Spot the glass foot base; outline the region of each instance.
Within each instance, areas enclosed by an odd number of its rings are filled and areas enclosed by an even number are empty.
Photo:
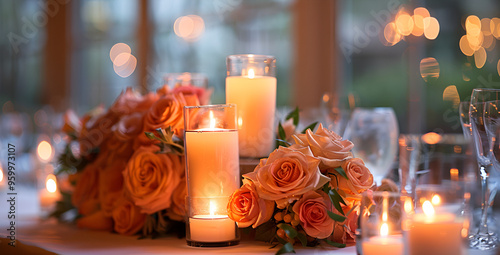
[[[499,245],[499,241],[498,237],[495,233],[491,233],[489,234],[474,234],[469,236],[469,247],[473,249],[483,250],[487,250],[492,249],[498,246]]]
[[[205,242],[193,241],[187,240],[187,244],[188,246],[199,247],[218,247],[233,246],[239,244],[239,240],[230,241],[218,242]]]

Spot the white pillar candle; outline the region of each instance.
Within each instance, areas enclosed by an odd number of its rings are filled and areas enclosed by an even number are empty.
[[[248,76],[230,76],[226,78],[226,103],[237,104],[238,119],[239,145],[240,155],[244,157],[266,157],[272,150],[275,143],[275,137],[274,124],[275,114],[277,81],[275,77],[265,76],[254,76],[250,68]]]
[[[402,255],[404,251],[403,246],[402,236],[400,235],[398,236],[376,236],[372,237],[367,240],[362,242],[362,250],[363,250],[362,254],[365,255]]]

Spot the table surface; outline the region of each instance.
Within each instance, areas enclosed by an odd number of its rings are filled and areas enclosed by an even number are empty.
[[[22,189],[17,193],[16,216],[16,239],[25,244],[36,246],[60,254],[69,254],[73,255],[84,254],[258,254],[274,254],[279,248],[270,249],[270,244],[251,240],[242,240],[239,245],[229,247],[203,248],[187,246],[185,239],[180,239],[173,236],[162,237],[155,239],[146,239],[138,240],[137,236],[124,236],[103,231],[95,231],[78,229],[74,224],[58,223],[55,219],[41,220],[39,216],[40,212],[37,192],[33,189]],[[313,248],[305,247],[296,247],[297,254],[322,254],[353,255],[357,253],[354,246],[340,249],[325,245]],[[6,190],[0,190],[0,237],[6,237],[8,225],[7,215],[8,211],[6,200],[8,195]],[[4,254],[1,249],[0,245],[0,254]]]

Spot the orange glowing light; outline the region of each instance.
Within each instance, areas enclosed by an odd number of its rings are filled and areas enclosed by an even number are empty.
[[[480,49],[481,46],[482,48],[482,44],[484,40],[484,36],[482,32],[480,32],[478,36],[474,36],[469,34],[466,35],[466,37],[472,50],[476,51]]]
[[[423,135],[422,134],[422,139],[425,143],[430,144],[436,144],[440,142],[442,138],[442,136],[441,135],[434,132],[430,132]]]
[[[410,213],[413,209],[413,203],[411,198],[407,197],[404,202],[404,210],[406,213]]]
[[[384,37],[387,43],[386,47],[387,46],[392,46],[396,44],[402,39],[402,35],[398,32],[396,24],[393,22],[391,22],[387,24],[384,29]]]
[[[480,22],[481,30],[485,36],[487,36],[491,35],[491,28],[490,30],[491,19],[487,18],[482,18]]]
[[[497,71],[500,76],[500,58],[499,61],[497,63]]]
[[[248,78],[252,79],[255,78],[255,73],[253,69],[251,67],[248,71]]]
[[[468,56],[472,56],[474,54],[474,50],[470,47],[469,41],[467,40],[467,36],[465,35],[463,36],[462,36],[459,42],[459,45],[461,50],[464,55]]]
[[[426,201],[422,204],[422,208],[424,213],[427,217],[431,217],[434,216],[435,212],[434,208],[431,202],[430,201]]]
[[[114,62],[113,63],[113,68],[116,74],[124,78],[125,78],[131,75],[135,70],[137,65],[137,61],[136,57],[129,53],[121,53],[116,57]]]
[[[388,236],[389,230],[388,224],[384,222],[384,223],[381,224],[380,232],[380,236],[384,237]]]
[[[49,142],[48,142],[44,140],[40,142],[37,148],[37,152],[40,159],[44,161],[48,161],[51,159],[52,153],[52,147]]]
[[[329,95],[325,93],[322,98],[323,102],[326,103],[330,100],[330,99]]]
[[[396,16],[395,22],[397,29],[398,32],[403,35],[406,36],[410,35],[413,29],[414,25],[413,18],[408,14],[404,12],[400,12],[402,13],[398,13],[397,18]]]
[[[465,28],[468,35],[475,36],[479,36],[479,34],[481,31],[481,21],[478,17],[474,15],[469,15],[471,16],[468,16],[465,22]]]
[[[0,182],[2,182],[4,174],[3,171],[2,167],[0,165]]]
[[[214,216],[217,208],[216,207],[215,203],[212,201],[210,201],[209,208],[209,212],[211,216]]]
[[[454,107],[457,108],[460,102],[460,98],[456,86],[452,85],[446,87],[443,93],[443,101],[450,101],[452,102]]]
[[[414,10],[413,21],[414,19],[414,29],[413,27],[412,34],[415,36],[419,36],[423,35],[425,26],[424,25],[424,19],[430,17],[430,13],[429,12],[426,8],[422,7],[419,7]]]
[[[436,59],[431,57],[427,57],[427,58],[422,59],[420,63],[420,69],[421,77],[427,82],[432,79],[437,79],[439,78],[440,70],[439,64]]]
[[[482,68],[486,62],[487,56],[485,49],[482,47],[480,47],[475,53],[474,51],[474,56],[475,64],[477,68]]]
[[[216,118],[215,120],[213,111],[210,111],[209,114],[210,124],[210,128],[213,129],[215,128],[216,124]]]
[[[491,34],[489,35],[484,34],[484,38],[483,40],[482,47],[489,51],[492,51],[494,48],[496,43],[496,39]]]
[[[200,16],[194,15],[188,15],[186,16],[182,16],[176,19],[174,23],[174,31],[176,35],[185,40],[190,42],[195,41],[199,38],[204,31],[205,27],[204,20]]]
[[[118,43],[113,46],[112,47],[110,51],[110,58],[112,62],[115,62],[115,58],[122,53],[126,53],[130,54],[131,53],[131,49],[130,46],[124,43]]]
[[[498,39],[500,39],[500,18],[495,17],[491,19],[490,24],[490,31],[492,35]]]
[[[441,199],[439,195],[435,194],[431,199],[431,203],[434,205],[438,205],[441,204]]]
[[[432,40],[436,39],[439,34],[440,28],[440,27],[439,23],[437,19],[433,17],[426,17],[428,18],[424,18],[424,35],[427,39]]]
[[[454,151],[456,154],[460,154],[462,151],[462,147],[458,145],[455,145],[454,147]]]
[[[456,168],[451,168],[450,171],[450,179],[453,181],[458,181],[459,177],[459,170]]]
[[[57,189],[56,176],[52,174],[49,174],[46,179],[46,188],[48,192],[53,193],[57,191]]]

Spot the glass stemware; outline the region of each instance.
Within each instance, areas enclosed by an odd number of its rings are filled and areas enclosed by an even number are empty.
[[[492,163],[491,157],[492,153],[492,145],[486,131],[485,119],[491,120],[490,115],[491,111],[485,112],[485,107],[489,102],[500,99],[500,90],[494,89],[474,89],[472,93],[469,112],[472,136],[475,148],[479,169],[478,174],[481,180],[481,215],[478,232],[469,236],[470,246],[472,248],[483,250],[491,249],[497,246],[498,241],[497,234],[489,232],[487,223],[488,213],[488,209],[490,201],[490,190],[488,186],[489,177]]]
[[[361,158],[364,162],[366,166],[371,172],[377,185],[380,185],[382,180],[390,170],[395,158],[398,148],[398,142],[399,130],[395,114],[393,108],[382,107],[369,109],[365,108],[356,108],[353,113],[345,132],[345,138],[353,142],[356,146],[353,147],[352,151],[355,157]]]

